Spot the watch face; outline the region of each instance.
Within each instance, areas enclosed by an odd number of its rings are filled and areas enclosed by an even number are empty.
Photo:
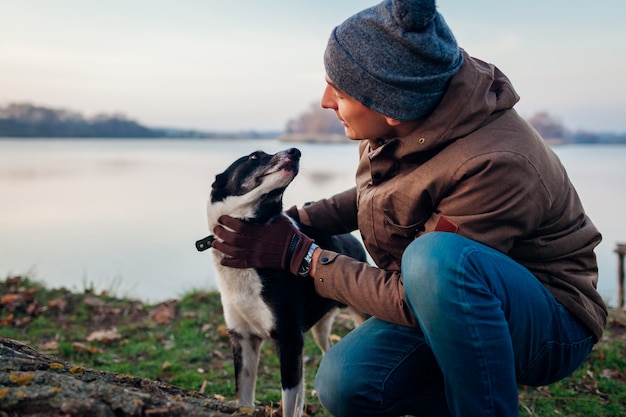
[[[309,262],[305,260],[304,259],[298,271],[298,275],[301,276],[306,276],[308,275],[310,271],[310,267],[311,267]]]
[[[298,275],[304,277],[308,276],[310,272],[311,268],[312,256],[315,250],[315,249],[319,247],[314,242],[310,247],[308,252],[304,259],[303,259],[298,271]]]

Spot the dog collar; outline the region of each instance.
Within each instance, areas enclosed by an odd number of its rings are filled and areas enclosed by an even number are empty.
[[[201,252],[206,250],[212,247],[212,243],[216,238],[212,235],[210,235],[206,237],[195,242],[196,249]]]

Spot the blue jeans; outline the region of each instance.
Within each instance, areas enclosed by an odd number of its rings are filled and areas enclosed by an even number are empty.
[[[427,416],[518,416],[518,384],[537,386],[549,384],[569,375],[586,359],[596,341],[592,333],[567,311],[526,268],[494,249],[452,233],[433,232],[418,238],[407,247],[402,260],[402,273],[407,301],[419,322],[419,328],[400,326],[373,317],[348,334],[323,357],[315,383],[321,403],[335,416],[399,416],[404,415]]]

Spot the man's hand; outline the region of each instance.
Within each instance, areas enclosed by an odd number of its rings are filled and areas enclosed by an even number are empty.
[[[313,243],[312,239],[300,232],[290,219],[281,214],[270,223],[261,225],[242,221],[225,215],[220,217],[213,233],[218,239],[213,242],[212,247],[227,256],[221,260],[222,265],[235,268],[256,268],[279,269],[286,270],[296,275],[305,256]]]

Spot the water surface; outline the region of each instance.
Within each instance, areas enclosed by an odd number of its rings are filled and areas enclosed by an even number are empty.
[[[209,187],[215,176],[238,157],[258,149],[273,152],[294,145],[267,140],[0,140],[0,277],[12,274],[28,274],[52,286],[63,286],[79,290],[93,286],[98,290],[111,289],[118,293],[153,301],[177,297],[189,289],[214,289],[214,273],[208,252],[196,253],[194,241],[208,234],[205,213]],[[568,170],[589,215],[603,234],[604,240],[597,250],[600,267],[600,292],[610,302],[616,302],[617,258],[613,251],[617,241],[626,242],[626,223],[622,214],[626,208],[626,146],[570,146],[554,147]],[[341,144],[296,144],[302,151],[301,172],[285,195],[285,206],[326,197],[351,187],[357,160],[356,143]]]

